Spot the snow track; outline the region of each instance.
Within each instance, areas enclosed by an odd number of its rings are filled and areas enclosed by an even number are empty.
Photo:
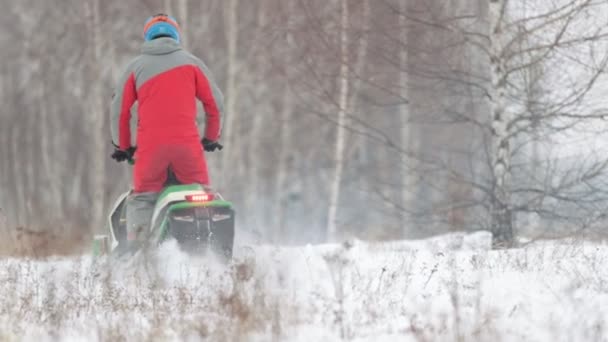
[[[125,266],[111,273],[107,272],[104,259],[93,262],[89,256],[41,261],[10,259],[0,260],[0,340],[126,340],[293,341],[440,341],[469,340],[494,341],[608,341],[608,245],[582,241],[557,241],[536,243],[524,248],[501,251],[489,251],[490,236],[485,232],[470,235],[456,234],[418,241],[382,243],[351,242],[347,244],[282,248],[266,246],[238,249],[235,264],[229,267],[184,255],[173,244],[167,244],[146,262]]]

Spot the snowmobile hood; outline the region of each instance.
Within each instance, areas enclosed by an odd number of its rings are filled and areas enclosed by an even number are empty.
[[[182,48],[178,42],[171,38],[165,37],[160,38],[149,41],[143,43],[141,50],[142,54],[151,55],[162,55],[169,54],[182,49]]]

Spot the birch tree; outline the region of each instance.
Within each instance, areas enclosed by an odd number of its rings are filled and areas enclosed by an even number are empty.
[[[507,81],[506,77],[507,69],[503,55],[503,45],[505,40],[504,31],[507,0],[490,0],[489,9],[490,37],[490,57],[491,81],[490,92],[492,121],[491,128],[492,138],[491,142],[492,170],[495,182],[491,204],[491,224],[494,237],[499,243],[510,243],[513,239],[513,224],[512,211],[510,207],[510,161],[511,153],[509,132],[507,127],[512,118],[506,108],[506,91]]]
[[[522,155],[534,135],[542,132],[544,141],[563,138],[564,131],[572,131],[577,126],[590,124],[598,119],[597,110],[587,107],[585,98],[596,85],[598,77],[605,68],[605,53],[601,53],[605,39],[604,26],[596,19],[585,21],[590,30],[581,30],[581,24],[593,9],[606,3],[590,1],[538,3],[533,14],[522,15],[518,2],[504,1],[491,1],[487,3],[486,33],[475,30],[476,22],[468,15],[437,19],[435,23],[441,30],[454,32],[456,44],[468,44],[473,54],[469,59],[477,61],[474,67],[460,72],[462,76],[437,73],[429,76],[446,81],[454,79],[478,93],[478,102],[483,94],[488,100],[488,116],[472,115],[450,108],[445,111],[445,119],[455,122],[469,122],[472,128],[487,133],[487,146],[476,143],[480,148],[457,157],[469,159],[470,169],[455,169],[438,159],[430,163],[448,171],[447,176],[454,182],[468,183],[481,196],[469,201],[448,203],[449,207],[478,207],[476,223],[493,232],[496,245],[509,247],[513,242],[517,215],[526,212],[535,212],[548,216],[572,219],[579,214],[570,212],[566,216],[564,209],[567,203],[583,203],[595,196],[594,203],[601,204],[598,188],[582,190],[584,183],[594,178],[598,181],[598,171],[603,167],[601,161],[556,169],[557,161],[544,154],[543,160],[554,167],[543,170],[545,175],[536,175],[534,180],[527,179],[529,167],[521,164]],[[535,89],[544,89],[540,92],[535,90],[532,113],[530,107],[526,75],[534,75]],[[541,87],[539,82],[545,82],[559,74],[566,77],[548,87]],[[575,61],[577,71],[563,67],[566,60]],[[479,169],[477,160],[487,164],[487,174]],[[588,60],[589,51],[596,56],[595,61]],[[575,173],[585,181],[577,181],[572,178]],[[560,202],[558,206],[546,206],[551,201]],[[586,51],[573,57],[571,51]],[[547,70],[546,75],[538,76],[539,70]],[[481,55],[487,57],[487,64],[479,59]],[[556,182],[561,184],[555,188],[551,184]],[[551,199],[545,202],[539,198]]]
[[[337,232],[337,217],[343,169],[344,167],[345,134],[346,116],[348,110],[347,106],[349,97],[349,65],[350,61],[349,56],[349,37],[348,33],[349,25],[349,17],[348,4],[346,0],[339,0],[340,4],[340,58],[339,87],[338,93],[339,93],[336,133],[335,154],[334,158],[335,168],[331,183],[331,187],[327,227],[327,235],[329,239],[334,239]]]
[[[550,127],[560,121],[566,124],[561,128],[555,127],[548,132],[557,132],[594,119],[595,115],[583,106],[585,96],[594,86],[598,77],[606,66],[606,54],[599,52],[597,43],[606,39],[605,23],[586,22],[587,24],[596,25],[597,29],[585,30],[576,30],[600,2],[590,0],[553,3],[539,8],[535,14],[518,19],[509,18],[509,4],[509,0],[491,0],[489,4],[489,52],[491,83],[489,94],[491,102],[491,137],[492,175],[493,181],[491,199],[491,225],[496,243],[510,245],[513,241],[514,210],[518,207],[511,197],[515,188],[521,194],[521,187],[516,187],[511,183],[513,169],[512,160],[514,139],[524,133],[536,130],[540,120]],[[601,54],[596,64],[587,69],[586,75],[573,82],[567,91],[562,91],[558,97],[545,102],[538,109],[544,114],[526,113],[525,106],[523,112],[514,113],[515,107],[506,105],[509,94],[517,93],[518,75],[538,69],[540,63],[548,63],[558,54],[569,54],[571,50],[586,48],[594,55]],[[588,182],[593,175],[597,175],[598,167],[603,167],[601,163],[592,165],[587,171],[581,171]],[[544,189],[544,193],[554,193],[555,190]],[[517,30],[518,25],[526,28]],[[523,48],[521,42],[527,42]],[[580,59],[579,63],[587,63]]]
[[[409,173],[413,177],[420,176],[420,181],[430,184],[424,192],[434,191],[442,193],[440,197],[429,200],[431,211],[416,211],[387,197],[382,198],[400,211],[421,216],[435,216],[449,224],[451,213],[470,207],[470,229],[482,228],[493,230],[496,245],[509,246],[513,241],[517,215],[530,212],[571,222],[593,215],[593,210],[600,212],[606,197],[599,177],[606,166],[599,157],[593,162],[575,165],[566,165],[558,159],[550,159],[544,150],[542,175],[526,180],[520,160],[533,135],[547,143],[553,139],[562,139],[566,132],[575,132],[576,127],[598,124],[605,111],[602,106],[588,105],[588,98],[598,90],[598,78],[605,69],[605,25],[599,15],[606,5],[604,1],[589,1],[536,3],[533,13],[521,15],[518,2],[504,1],[485,2],[477,15],[473,6],[463,13],[436,12],[426,17],[417,12],[432,11],[437,2],[421,2],[414,11],[398,1],[392,9],[403,14],[399,26],[409,22],[419,26],[432,44],[420,37],[417,42],[404,41],[403,36],[395,42],[408,44],[408,54],[426,44],[423,50],[413,54],[427,57],[408,61],[416,77],[415,85],[408,85],[417,92],[408,96],[420,104],[420,97],[428,96],[421,79],[436,87],[448,83],[460,85],[453,94],[442,90],[433,93],[433,103],[426,104],[421,113],[429,124],[435,125],[436,130],[421,133],[428,141],[422,154],[415,159],[419,164],[420,173]],[[476,196],[457,200],[448,193],[452,183],[475,189]],[[465,136],[452,134],[452,125],[468,122],[471,137],[487,135],[487,145],[480,139],[472,140]],[[385,135],[385,145],[408,157],[412,155],[402,134],[401,147]],[[467,146],[458,140],[441,140],[447,131],[452,139],[471,140],[471,151],[451,152],[450,145]],[[461,68],[451,63],[449,55],[464,52],[471,54]],[[534,94],[530,93],[524,81],[526,74],[534,79]],[[448,41],[439,40],[435,31],[447,32]],[[395,63],[395,69],[403,73],[404,63]],[[473,105],[460,107],[462,101],[471,101]],[[459,167],[450,164],[449,159],[458,160]],[[486,115],[477,111],[487,107]],[[464,94],[470,94],[470,100],[465,99]],[[551,82],[546,88],[542,82]],[[434,64],[430,55],[438,61]]]

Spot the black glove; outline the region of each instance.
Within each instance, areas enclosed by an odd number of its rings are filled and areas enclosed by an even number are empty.
[[[118,162],[128,161],[132,160],[136,150],[136,147],[130,147],[126,150],[123,150],[116,148],[111,157],[117,161]]]
[[[206,152],[212,152],[216,150],[216,149],[221,150],[223,149],[223,147],[219,142],[210,140],[206,138],[203,138],[202,140],[202,144]]]

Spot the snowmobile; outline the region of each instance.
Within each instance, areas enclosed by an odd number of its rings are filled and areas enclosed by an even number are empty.
[[[149,230],[145,232],[145,241],[148,246],[158,245],[170,239],[175,239],[182,250],[189,254],[203,255],[209,251],[227,261],[232,258],[235,227],[235,213],[232,203],[225,200],[219,193],[199,184],[180,184],[169,170],[169,175],[167,183],[159,196],[155,206]],[[109,253],[119,253],[124,250],[127,245],[126,235],[126,200],[130,191],[119,196],[108,216],[107,222],[109,234],[96,236],[94,240],[94,256]]]

